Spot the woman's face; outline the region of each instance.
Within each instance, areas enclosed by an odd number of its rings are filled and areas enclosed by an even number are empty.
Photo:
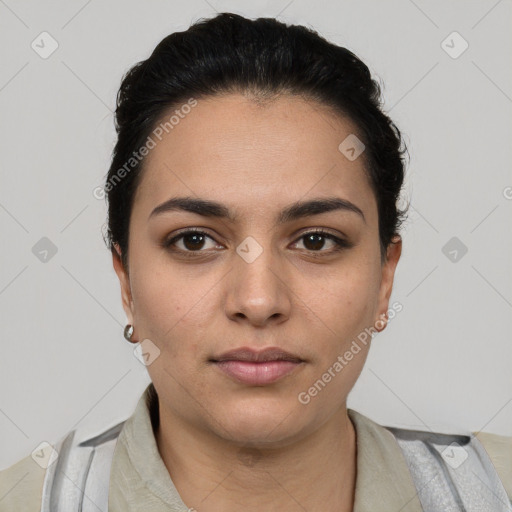
[[[315,103],[287,95],[263,107],[239,94],[203,98],[162,137],[146,157],[143,177],[136,194],[130,221],[129,278],[116,255],[113,262],[121,282],[124,309],[135,329],[133,339],[144,342],[148,356],[148,371],[159,396],[161,415],[224,438],[242,443],[285,445],[318,429],[335,414],[345,410],[347,397],[362,369],[370,344],[361,342],[366,329],[382,326],[380,314],[387,312],[394,270],[400,254],[400,244],[390,245],[385,263],[381,259],[376,201],[364,169],[363,156],[347,158],[338,148],[347,137],[357,132],[354,125]],[[245,347],[255,354],[269,347],[280,349],[297,359],[286,362],[220,362],[226,352]],[[191,211],[178,207],[151,213],[171,198],[184,198],[216,202],[220,207]],[[310,201],[340,200],[338,208],[289,208]],[[192,228],[206,235],[188,234],[165,247],[165,242]],[[320,229],[328,234],[321,236],[310,233]]]

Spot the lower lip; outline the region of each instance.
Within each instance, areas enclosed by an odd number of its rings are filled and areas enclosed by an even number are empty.
[[[272,383],[291,373],[295,369],[302,363],[297,362],[278,360],[263,362],[255,362],[231,360],[229,361],[223,361],[215,363],[220,370],[239,381],[251,385],[264,385]]]

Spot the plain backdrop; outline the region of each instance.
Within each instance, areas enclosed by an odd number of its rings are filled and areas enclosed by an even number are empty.
[[[106,215],[105,201],[94,198],[93,189],[102,185],[115,139],[112,114],[121,77],[134,63],[147,58],[157,43],[170,32],[186,30],[196,20],[225,10],[251,17],[276,17],[283,22],[305,24],[332,41],[351,49],[366,63],[383,86],[385,108],[403,132],[410,152],[405,193],[412,207],[403,231],[404,247],[392,299],[401,303],[404,309],[390,322],[388,329],[374,339],[366,366],[350,397],[348,405],[382,424],[425,428],[450,427],[512,436],[512,143],[511,1],[381,1],[285,0],[243,2],[232,0],[141,1],[113,0],[26,1],[2,0],[0,4],[0,141],[0,229],[2,242],[0,275],[1,345],[0,368],[0,469],[15,463],[44,441],[54,443],[74,427],[91,436],[130,416],[150,378],[122,334],[126,319],[121,305],[119,284],[102,237]],[[59,46],[45,59],[40,52],[51,50],[51,44]],[[49,251],[41,262],[41,247]]]

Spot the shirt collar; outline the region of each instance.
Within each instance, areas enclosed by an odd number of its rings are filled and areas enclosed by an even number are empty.
[[[154,512],[182,511],[187,509],[176,488],[159,453],[154,434],[154,430],[158,424],[158,399],[154,386],[150,383],[140,398],[132,416],[125,421],[115,449],[112,465],[109,493],[109,509],[113,512],[123,511],[127,512],[150,509]],[[421,507],[413,481],[400,448],[391,432],[362,414],[350,408],[347,411],[356,431],[357,455],[357,469],[354,512],[372,512],[383,508],[403,512],[423,512]]]
[[[404,512],[423,512],[413,480],[402,452],[392,433],[366,416],[348,407],[347,411],[356,431],[357,457],[357,471],[354,508],[354,512],[370,512],[383,509]]]

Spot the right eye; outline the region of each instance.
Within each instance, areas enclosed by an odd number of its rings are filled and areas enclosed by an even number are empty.
[[[164,248],[166,248],[176,252],[180,251],[185,253],[202,252],[206,252],[201,250],[204,248],[205,240],[209,239],[215,242],[214,246],[209,248],[214,248],[217,243],[213,238],[203,231],[192,229],[187,229],[167,240],[163,244]],[[181,241],[182,247],[177,246],[176,244]]]

